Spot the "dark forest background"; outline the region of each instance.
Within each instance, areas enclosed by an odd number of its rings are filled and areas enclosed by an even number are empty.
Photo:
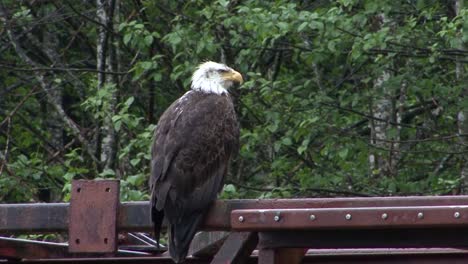
[[[206,60],[223,62],[243,73],[246,83],[233,92],[241,125],[241,151],[232,164],[222,198],[237,198],[344,196],[373,196],[468,193],[468,49],[468,10],[463,0],[445,1],[403,0],[275,1],[231,0],[203,1],[98,0],[94,1],[2,0],[0,4],[0,203],[68,201],[71,179],[120,178],[122,200],[144,200],[148,198],[147,182],[152,134],[159,116],[171,103],[188,89],[191,74],[197,65]]]

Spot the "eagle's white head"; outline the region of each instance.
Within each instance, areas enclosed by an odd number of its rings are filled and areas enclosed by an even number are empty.
[[[201,91],[207,93],[213,93],[220,94],[227,93],[227,89],[229,89],[232,85],[236,84],[240,84],[244,81],[240,73],[227,66],[226,65],[210,61],[208,61],[199,65],[197,69],[192,76],[192,80],[191,89],[197,91]]]

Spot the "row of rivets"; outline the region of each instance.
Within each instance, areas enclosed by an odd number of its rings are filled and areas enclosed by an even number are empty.
[[[280,216],[280,212],[277,212],[273,219],[275,220],[273,221],[279,222],[281,218]],[[424,214],[421,212],[420,211],[417,215],[418,220],[419,219],[423,219],[424,218]],[[388,219],[388,215],[387,213],[383,213],[380,217],[384,220]],[[311,221],[312,221],[316,220],[316,216],[313,214],[312,213],[309,217]],[[453,216],[458,219],[461,215],[460,212],[455,212]],[[352,215],[350,214],[346,214],[345,217],[346,220],[350,220],[352,219]],[[244,222],[244,218],[243,216],[239,216],[239,219],[238,217],[239,222]]]

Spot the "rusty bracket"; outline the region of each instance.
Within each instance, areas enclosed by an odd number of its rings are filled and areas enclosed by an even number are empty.
[[[72,181],[72,190],[69,217],[69,252],[78,253],[109,253],[117,251],[117,222],[119,202],[119,195],[120,189],[118,180],[95,180],[93,181],[83,180]]]

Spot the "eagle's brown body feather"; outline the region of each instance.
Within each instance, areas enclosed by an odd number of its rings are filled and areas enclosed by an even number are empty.
[[[155,225],[155,232],[158,239],[163,217],[167,217],[170,227],[170,254],[176,262],[184,260],[193,237],[211,203],[216,199],[218,193],[222,188],[230,158],[238,151],[239,128],[232,100],[228,94],[217,94],[191,90],[176,101],[164,112],[158,123],[152,148],[152,156],[150,186],[152,194],[151,203],[153,221]]]

